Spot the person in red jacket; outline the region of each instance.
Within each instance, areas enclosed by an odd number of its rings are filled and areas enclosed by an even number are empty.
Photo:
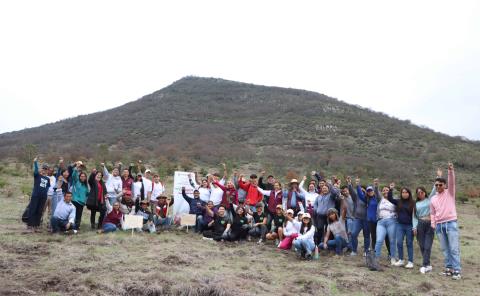
[[[245,200],[246,206],[249,206],[251,211],[255,212],[255,205],[263,200],[263,194],[257,190],[258,186],[258,184],[257,175],[253,174],[250,177],[250,178],[249,182],[247,182],[243,181],[243,175],[240,175],[240,178],[238,184],[239,187],[247,192],[246,201]]]
[[[238,193],[232,181],[227,181],[226,186],[224,186],[217,181],[215,181],[212,183],[222,189],[224,193],[222,198],[221,205],[222,205],[228,210],[230,210],[230,205],[233,204],[238,206],[239,202],[238,201]]]

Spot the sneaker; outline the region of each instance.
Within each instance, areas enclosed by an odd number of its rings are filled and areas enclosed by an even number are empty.
[[[367,256],[367,252],[364,252],[363,255],[363,257],[366,257]]]
[[[427,268],[423,266],[419,269],[420,273],[424,274],[428,271],[426,271]]]
[[[452,276],[452,272],[451,270],[447,268],[448,269],[445,269],[442,273],[441,271],[440,275],[445,276]]]
[[[275,241],[275,246],[278,246],[280,242],[277,238]]]
[[[307,260],[311,260],[312,259],[312,255],[313,254],[309,253],[305,255],[305,259]]]
[[[406,266],[405,264],[405,268],[410,269],[412,269],[414,266],[413,262],[409,261],[408,262]]]
[[[202,240],[208,240],[213,241],[213,238],[202,237]]]
[[[404,261],[403,260],[399,260],[393,264],[394,266],[399,267],[404,265]]]
[[[256,243],[259,245],[263,245],[264,244],[263,239],[258,239],[260,240]]]
[[[350,254],[350,256],[357,256],[357,253],[352,251]]]
[[[396,262],[397,261],[393,258],[391,258],[390,261],[391,261],[391,265],[394,266],[395,266]]]
[[[433,269],[431,265],[425,267],[425,272],[431,272]]]
[[[460,272],[456,271],[455,270],[452,274],[452,279],[455,280],[459,280],[461,279],[461,275]]]

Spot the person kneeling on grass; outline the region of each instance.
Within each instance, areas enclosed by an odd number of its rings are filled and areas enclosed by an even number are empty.
[[[120,209],[120,204],[118,201],[113,204],[113,206],[111,205],[110,204],[108,199],[106,199],[107,214],[103,222],[102,228],[97,231],[99,234],[102,233],[115,232],[116,230],[121,228],[122,218],[123,220],[123,214]]]
[[[172,217],[170,217],[170,212],[171,214],[170,207],[174,204],[174,200],[173,197],[170,199],[163,195],[157,197],[157,199],[156,214],[154,218],[154,222],[155,226],[159,226],[163,228],[169,228],[173,221]]]
[[[195,214],[196,216],[195,233],[201,232],[202,230],[202,224],[204,212],[205,211],[204,209],[207,203],[201,200],[200,197],[200,193],[196,188],[193,192],[193,198],[187,195],[185,189],[185,187],[182,187],[182,196],[188,204],[189,204],[190,208],[189,214]]]
[[[295,238],[298,237],[298,232],[300,228],[301,224],[301,222],[296,221],[294,218],[294,213],[293,209],[289,209],[287,210],[286,221],[284,231],[284,235],[285,237],[277,247],[284,250],[288,250],[292,248],[292,243]]]
[[[312,257],[312,253],[315,249],[314,236],[315,232],[315,228],[312,224],[311,217],[309,213],[305,213],[302,218],[302,224],[300,228],[299,235],[293,242],[293,245],[298,256],[305,259],[310,260]]]
[[[143,226],[141,230],[146,231],[152,233],[156,231],[154,222],[153,221],[153,215],[149,209],[149,201],[145,199],[140,202],[140,210],[135,214],[143,217]]]
[[[260,237],[258,244],[262,244],[265,240],[266,235],[267,231],[267,216],[263,210],[264,208],[264,204],[260,202],[261,203],[257,203],[256,208],[256,212],[252,214],[253,218],[253,222],[252,227],[249,232],[250,237]]]
[[[348,246],[348,236],[345,227],[345,218],[346,212],[345,207],[342,211],[342,215],[339,217],[336,208],[330,208],[327,212],[327,220],[328,222],[327,231],[324,238],[324,242],[320,244],[319,248],[323,249],[327,249],[334,250],[337,256],[342,254],[343,249]],[[334,240],[329,240],[330,234],[334,236]]]
[[[223,241],[228,239],[229,234],[231,226],[231,222],[226,214],[225,206],[220,205],[216,214],[215,213],[214,221],[210,222],[209,226],[213,226],[213,230],[208,230],[203,233],[205,239],[211,239],[217,241]]]
[[[272,219],[272,224],[270,233],[267,234],[266,237],[267,240],[275,240],[275,246],[278,246],[280,241],[283,240],[283,226],[284,228],[285,217],[283,213],[282,205],[277,205],[276,210],[276,212]]]
[[[53,200],[57,198],[61,199],[56,205],[54,213],[51,219],[51,223],[52,233],[55,233],[59,231],[64,231],[70,233],[78,233],[74,228],[74,224],[75,220],[76,210],[75,206],[71,202],[72,196],[72,192],[66,192],[64,196],[62,190],[58,190],[54,192]]]
[[[231,229],[228,239],[230,241],[241,241],[246,239],[250,228],[249,221],[246,215],[244,207],[238,206],[233,205],[235,204],[230,204],[230,209],[233,219]],[[236,208],[234,211],[234,206]]]

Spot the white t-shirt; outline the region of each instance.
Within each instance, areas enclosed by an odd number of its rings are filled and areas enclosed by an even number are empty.
[[[144,186],[144,190],[145,198],[148,198],[148,193],[151,192],[152,192],[152,181],[151,181],[145,177],[143,178],[142,179]]]
[[[49,176],[50,182],[50,186],[47,193],[48,196],[53,196],[54,188],[56,185],[56,177],[52,175],[53,176]]]
[[[136,198],[141,196],[141,194],[142,182],[134,182],[133,185],[132,195],[132,199],[134,200],[138,199]],[[146,194],[146,189],[145,192],[145,198],[147,197]]]
[[[224,192],[220,187],[216,186],[212,183],[211,186],[210,201],[212,201],[215,207],[221,203],[223,196]],[[225,180],[223,179],[222,179],[217,183],[219,183],[223,186],[225,184]]]
[[[208,202],[210,199],[211,192],[210,189],[201,187],[198,190],[200,194],[200,199],[205,202]]]
[[[160,182],[158,183],[153,183],[153,188],[151,198],[152,201],[156,201],[157,197],[165,193],[165,189],[164,185]]]

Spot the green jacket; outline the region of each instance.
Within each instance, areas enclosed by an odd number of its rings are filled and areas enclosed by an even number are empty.
[[[72,201],[74,201],[82,205],[85,205],[89,193],[89,189],[88,186],[80,182],[78,170],[75,167],[72,173]]]

